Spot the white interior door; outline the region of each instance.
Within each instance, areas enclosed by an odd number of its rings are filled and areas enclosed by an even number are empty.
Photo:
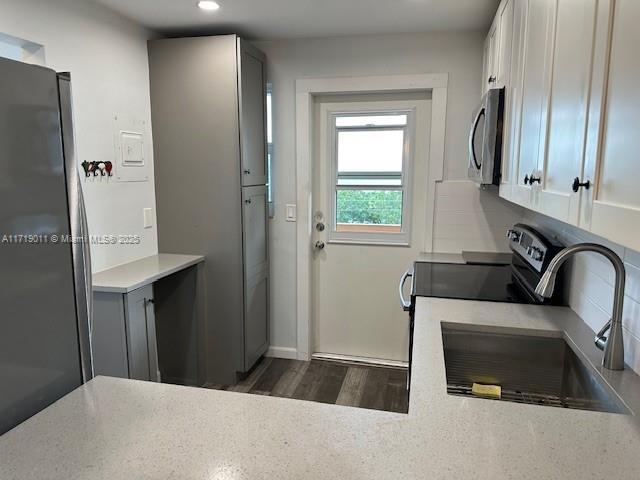
[[[431,98],[426,92],[412,94],[320,97],[316,99],[315,110],[313,185],[313,204],[314,226],[320,222],[325,230],[314,229],[314,242],[322,242],[325,247],[314,249],[313,296],[313,353],[401,362],[408,360],[408,315],[400,308],[397,291],[398,279],[424,247],[427,207],[428,140],[430,136]]]

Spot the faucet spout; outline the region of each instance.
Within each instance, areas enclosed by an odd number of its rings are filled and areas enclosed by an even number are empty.
[[[604,351],[602,367],[613,370],[624,370],[624,353],[622,319],[626,274],[624,264],[618,255],[610,249],[599,244],[587,243],[580,243],[566,248],[559,252],[551,261],[547,269],[536,288],[536,293],[543,297],[552,297],[556,277],[561,266],[567,259],[579,252],[596,252],[608,258],[614,267],[616,276],[615,284],[614,301],[611,320],[595,335],[595,346]]]

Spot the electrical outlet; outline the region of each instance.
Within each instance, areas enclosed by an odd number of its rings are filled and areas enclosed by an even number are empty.
[[[144,228],[151,228],[153,225],[153,209],[151,208],[143,208],[143,212]]]

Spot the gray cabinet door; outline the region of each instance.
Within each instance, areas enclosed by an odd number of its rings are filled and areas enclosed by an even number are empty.
[[[129,378],[141,380],[158,380],[157,361],[157,352],[155,330],[155,317],[153,313],[153,289],[151,284],[128,293],[125,297],[125,307],[127,338],[127,346],[129,366]]]
[[[268,273],[266,270],[246,280],[245,291],[245,320],[244,325],[245,361],[245,371],[248,371],[254,364],[267,350],[269,341],[268,322]]]
[[[242,195],[243,207],[242,211],[243,231],[243,254],[244,272],[245,278],[251,277],[258,273],[267,269],[268,263],[267,228],[267,220],[268,216],[267,203],[267,190],[265,186],[243,187]]]
[[[260,356],[265,353],[268,346],[268,267],[269,263],[267,241],[267,194],[265,186],[243,187],[243,240],[244,286],[244,365],[245,371],[249,370]]]
[[[94,374],[125,378],[129,378],[128,350],[124,302],[127,296],[119,293],[94,292],[92,343],[92,351]]]
[[[264,63],[264,56],[258,51],[239,38],[238,43],[239,95],[240,134],[242,181],[242,186],[263,185],[267,183],[266,166],[266,83]]]

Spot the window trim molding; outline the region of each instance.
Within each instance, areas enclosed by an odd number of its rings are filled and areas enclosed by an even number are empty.
[[[313,344],[313,331],[311,327],[312,309],[312,276],[314,221],[314,215],[312,211],[312,187],[314,103],[314,96],[330,94],[371,93],[395,93],[425,91],[432,92],[431,122],[428,149],[429,154],[428,177],[424,183],[416,188],[425,188],[427,198],[424,252],[431,252],[433,248],[433,222],[435,215],[435,202],[436,184],[444,179],[445,135],[447,115],[448,73],[421,74],[311,78],[300,78],[296,80],[295,101],[296,197],[298,217],[296,227],[296,290],[295,295],[296,307],[296,355],[299,360],[310,360]]]
[[[329,207],[328,222],[327,242],[339,244],[382,245],[392,245],[409,247],[411,243],[413,205],[413,167],[415,155],[415,124],[416,108],[408,108],[337,110],[330,110],[326,112],[328,151],[330,156],[328,174],[325,188]],[[373,130],[384,131],[395,130],[404,130],[401,182],[401,187],[392,187],[380,188],[372,185],[370,190],[381,189],[399,190],[403,192],[402,217],[401,231],[397,233],[385,232],[338,232],[336,217],[337,213],[338,151],[338,135],[340,131],[371,131]],[[407,121],[404,126],[342,127],[336,127],[337,118],[345,116],[386,116],[388,115],[407,115]],[[346,187],[361,191],[363,187]]]

